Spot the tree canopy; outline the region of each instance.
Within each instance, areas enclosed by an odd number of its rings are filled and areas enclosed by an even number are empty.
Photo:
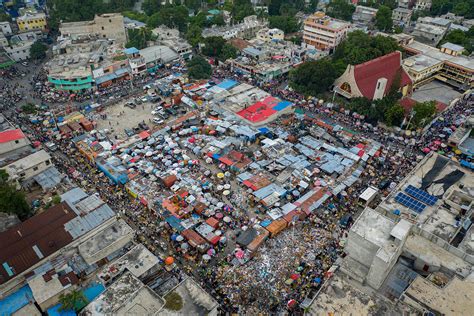
[[[46,53],[48,49],[48,47],[44,44],[38,41],[36,41],[30,48],[30,58],[35,60],[39,60],[44,58],[45,56],[46,58]]]
[[[338,75],[337,71],[332,62],[327,58],[315,61],[306,62],[290,72],[290,86],[296,91],[305,95],[313,96],[324,92],[331,86]]]
[[[240,22],[246,17],[252,15],[256,14],[255,13],[253,6],[250,1],[251,0],[234,0],[233,3],[231,11],[234,22]]]
[[[300,28],[300,26],[298,22],[294,16],[270,16],[268,20],[269,20],[269,24],[270,28],[276,28],[280,29],[286,33],[290,33],[297,32]]]
[[[329,3],[327,7],[327,14],[332,17],[348,21],[352,21],[352,14],[353,14],[355,10],[355,6],[345,0],[334,0]]]
[[[338,61],[342,61],[345,65],[350,64],[356,65],[387,54],[399,49],[397,42],[392,38],[379,35],[372,37],[362,31],[355,31],[348,34],[348,37],[337,47],[333,56],[333,60]]]
[[[177,28],[180,32],[184,32],[187,30],[188,22],[189,22],[188,9],[184,6],[181,5],[177,6],[173,6],[170,5],[163,7],[157,12],[150,16],[147,22],[147,25],[152,28],[164,25],[171,28]]]
[[[138,49],[142,49],[147,47],[147,41],[150,41],[154,39],[154,37],[150,29],[143,27],[144,28],[136,29],[129,29],[128,32],[128,37],[129,41],[125,44],[127,48],[131,47],[134,47]]]
[[[440,45],[442,45],[447,42],[460,45],[464,47],[466,49],[467,53],[470,53],[474,51],[474,27],[471,27],[468,32],[464,32],[461,30],[457,29],[453,30],[446,34],[446,35],[440,43]]]
[[[457,15],[463,16],[467,19],[474,19],[474,0],[432,0],[432,4],[431,6],[430,13],[435,16],[441,15],[446,13],[451,12]]]
[[[414,105],[413,110],[415,114],[414,115],[411,122],[415,127],[422,127],[429,123],[436,113],[436,102],[434,101],[426,101],[428,102],[417,103]]]
[[[375,21],[375,26],[376,26],[378,30],[385,32],[391,32],[392,30],[393,25],[392,16],[392,10],[387,6],[381,5],[378,10],[376,14]]]
[[[31,210],[30,206],[26,200],[24,192],[17,190],[15,184],[10,182],[8,174],[4,169],[0,169],[0,212],[11,214],[16,214],[21,220],[25,220],[31,214]]]
[[[48,3],[50,10],[51,19],[56,19],[56,21],[63,20],[64,22],[79,21],[92,20],[95,14],[100,14],[110,12],[119,12],[131,10],[137,0],[111,0],[107,1],[99,0],[83,0],[79,1],[75,0],[50,0]]]
[[[221,37],[214,36],[212,37],[208,37],[203,40],[204,47],[200,50],[203,54],[209,57],[214,57],[220,60],[225,60],[230,58],[234,58],[237,56],[237,52],[236,48],[229,44]]]
[[[210,78],[212,74],[212,70],[211,66],[207,61],[207,60],[202,57],[198,55],[194,57],[187,63],[189,77],[193,79],[206,79]]]

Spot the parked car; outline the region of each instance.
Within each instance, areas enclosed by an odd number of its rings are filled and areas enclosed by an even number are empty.
[[[164,120],[160,118],[153,118],[153,123],[159,125],[163,124],[164,122]]]
[[[124,106],[127,107],[132,108],[130,109],[134,109],[136,108],[136,104],[132,102],[126,102]]]
[[[130,137],[136,134],[135,133],[133,130],[129,129],[124,129],[125,132],[128,137]]]

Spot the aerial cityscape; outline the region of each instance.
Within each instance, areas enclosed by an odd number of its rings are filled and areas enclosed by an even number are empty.
[[[143,315],[472,315],[474,308],[474,34],[474,1],[465,0],[4,0],[0,4],[0,316]]]

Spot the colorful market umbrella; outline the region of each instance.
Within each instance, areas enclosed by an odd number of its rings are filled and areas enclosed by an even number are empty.
[[[174,258],[170,256],[165,259],[165,264],[168,265],[172,265],[174,262]]]
[[[243,259],[245,255],[245,252],[243,250],[239,249],[240,250],[236,251],[235,256],[237,259]]]

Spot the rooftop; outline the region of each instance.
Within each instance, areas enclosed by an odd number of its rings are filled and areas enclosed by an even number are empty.
[[[31,267],[35,264],[57,251],[71,242],[73,238],[64,228],[65,223],[73,219],[76,215],[66,203],[60,203],[37,215],[15,226],[4,232],[0,233],[0,243],[2,247],[0,254],[0,285]]]
[[[403,60],[403,64],[413,70],[417,72],[421,72],[434,66],[443,62],[439,60],[426,55],[418,54],[420,55],[415,55],[410,57]]]
[[[431,34],[438,35],[442,35],[446,32],[446,28],[430,24],[424,23],[417,23],[414,31]]]
[[[120,220],[114,222],[78,246],[80,254],[84,257],[85,261],[91,264],[95,262],[99,256],[99,260],[107,256],[113,252],[123,247],[129,240],[127,237],[131,237],[134,231],[126,222],[120,219]]]
[[[380,247],[384,246],[390,238],[392,229],[395,227],[395,222],[375,211],[367,207],[361,214],[351,228],[351,232],[356,234],[360,236],[374,244]]]
[[[454,277],[448,284],[443,287],[439,287],[423,277],[417,277],[411,284],[405,292],[406,296],[404,300],[409,302],[414,301],[415,303],[427,308],[436,313],[443,315],[466,315],[471,313],[474,308],[474,301],[471,294],[474,293],[474,277],[471,275],[463,280],[459,279],[458,277]]]
[[[110,286],[107,289],[107,290],[85,307],[83,313],[93,315],[155,315],[164,305],[164,301],[155,293],[130,273],[128,271]]]
[[[464,56],[454,56],[443,53],[438,49],[428,45],[422,43],[417,41],[413,41],[413,42],[407,45],[406,48],[438,60],[448,63],[460,66],[469,70],[470,71],[474,71],[474,59]]]
[[[459,45],[454,44],[449,42],[447,42],[440,47],[445,48],[458,52],[462,52],[464,51],[464,47]]]
[[[21,129],[16,129],[12,130],[8,130],[1,132],[0,133],[0,143],[5,143],[21,139],[25,138],[25,136]]]
[[[140,55],[144,57],[146,63],[154,62],[155,61],[160,60],[164,63],[168,63],[172,61],[176,60],[180,57],[179,56],[178,54],[168,47],[163,45],[157,45],[149,47],[140,50]]]

